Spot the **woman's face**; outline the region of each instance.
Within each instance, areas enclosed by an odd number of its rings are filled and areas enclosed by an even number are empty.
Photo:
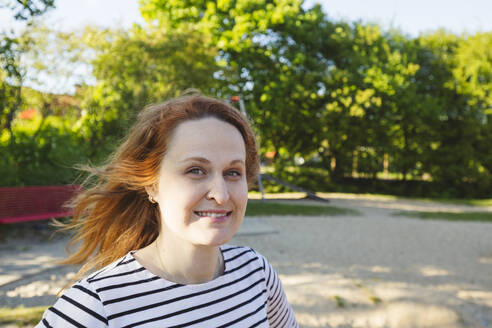
[[[246,151],[244,141],[239,131],[232,125],[215,118],[202,118],[204,119],[185,121],[176,127],[170,139],[167,151],[162,161],[157,186],[152,193],[160,208],[162,224],[161,231],[163,238],[195,245],[219,246],[225,243],[237,232],[243,219],[247,203],[248,193],[246,177]]]

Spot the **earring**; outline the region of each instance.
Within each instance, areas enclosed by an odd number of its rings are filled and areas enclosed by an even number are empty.
[[[157,203],[156,202],[150,194],[148,196],[149,201],[153,204]]]

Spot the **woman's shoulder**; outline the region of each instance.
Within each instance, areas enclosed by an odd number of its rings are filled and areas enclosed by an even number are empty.
[[[225,244],[220,247],[222,253],[225,259],[226,258],[241,258],[239,257],[250,258],[256,256],[257,252],[252,248],[247,246],[239,246],[227,244]]]
[[[124,256],[120,258],[100,269],[88,275],[83,281],[92,284],[96,282],[105,280],[110,278],[124,276],[127,274],[136,273],[134,272],[144,271],[144,269],[133,256],[131,251]]]
[[[46,327],[65,327],[69,325],[80,327],[107,327],[108,322],[101,299],[94,287],[88,282],[87,277],[77,282],[63,293],[53,306],[49,307],[45,312],[42,319],[35,328]]]
[[[232,263],[236,264],[232,266],[239,266],[248,264],[252,264],[261,266],[264,271],[265,266],[270,266],[267,259],[260,253],[254,249],[250,247],[246,246],[236,246],[227,244],[222,246],[221,247],[222,253],[224,257],[225,262]]]
[[[77,283],[73,287],[78,288],[77,285],[86,286],[91,286],[88,289],[93,291],[103,298],[103,295],[111,295],[116,292],[121,292],[132,293],[149,284],[153,285],[160,278],[149,271],[141,264],[136,259],[133,255],[133,252],[129,252],[124,256],[99,270],[91,274]]]
[[[65,326],[68,322],[75,326],[98,327],[105,327],[108,323],[104,305],[105,301],[102,296],[103,292],[123,286],[135,284],[139,273],[146,270],[135,260],[135,258],[129,253],[119,259],[82,279],[78,281],[65,291],[55,304],[46,311],[42,320],[37,327],[56,327]],[[143,272],[143,277],[147,274]]]

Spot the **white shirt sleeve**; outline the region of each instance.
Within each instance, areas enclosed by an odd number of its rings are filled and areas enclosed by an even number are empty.
[[[265,278],[267,290],[267,317],[270,327],[274,328],[277,327],[281,328],[288,327],[298,328],[298,327],[292,307],[288,302],[280,280],[277,274],[265,257],[257,253],[259,258],[262,262],[265,274]]]
[[[85,279],[77,283],[69,289],[56,301],[54,305],[46,310],[42,319],[35,328],[64,327],[92,327],[97,328],[108,327],[108,321],[105,315],[103,305],[97,293],[93,291],[92,286]]]

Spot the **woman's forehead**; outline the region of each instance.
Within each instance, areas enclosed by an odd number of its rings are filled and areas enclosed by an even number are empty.
[[[215,118],[205,118],[197,120],[189,120],[184,122],[177,126],[170,138],[166,154],[176,160],[181,160],[191,157],[201,157],[209,159],[210,156],[233,157],[244,160],[246,155],[245,143],[241,134],[237,128],[230,124]]]

